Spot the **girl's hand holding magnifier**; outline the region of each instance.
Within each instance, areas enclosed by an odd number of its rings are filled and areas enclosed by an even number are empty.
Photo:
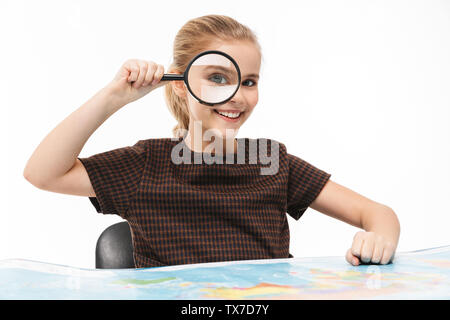
[[[125,61],[112,81],[108,85],[112,91],[113,95],[119,100],[119,104],[123,106],[144,96],[156,88],[164,85],[167,83],[160,81],[164,74],[164,66],[163,66],[152,61],[141,60],[137,59],[130,59]]]

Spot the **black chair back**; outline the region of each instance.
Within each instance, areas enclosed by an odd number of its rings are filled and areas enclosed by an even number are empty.
[[[125,221],[112,225],[103,231],[97,241],[96,248],[96,268],[101,269],[112,269],[135,268],[133,253],[132,239],[129,224]]]

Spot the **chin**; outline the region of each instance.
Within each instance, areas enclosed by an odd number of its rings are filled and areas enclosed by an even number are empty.
[[[226,128],[220,128],[214,127],[216,128],[212,128],[208,129],[209,132],[210,130],[212,134],[209,135],[222,139],[231,139],[236,137],[238,129]]]
[[[226,129],[222,129],[221,131],[222,135],[222,138],[231,139],[235,138],[238,132],[238,128],[233,128],[235,129],[228,129],[228,132],[226,132]]]

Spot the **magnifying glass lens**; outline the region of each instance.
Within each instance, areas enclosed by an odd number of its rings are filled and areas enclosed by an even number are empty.
[[[239,85],[239,81],[238,70],[231,60],[221,54],[210,53],[201,56],[194,61],[190,67],[187,80],[192,91],[195,96],[208,103],[218,103],[226,100],[233,96]]]

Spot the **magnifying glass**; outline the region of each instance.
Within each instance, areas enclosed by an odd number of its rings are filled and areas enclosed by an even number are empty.
[[[241,74],[237,63],[231,56],[223,52],[214,50],[209,50],[196,55],[190,62],[185,70],[184,74],[164,74],[160,81],[183,80],[189,92],[199,103],[210,106],[222,104],[228,101],[235,95],[239,88],[241,80]]]

